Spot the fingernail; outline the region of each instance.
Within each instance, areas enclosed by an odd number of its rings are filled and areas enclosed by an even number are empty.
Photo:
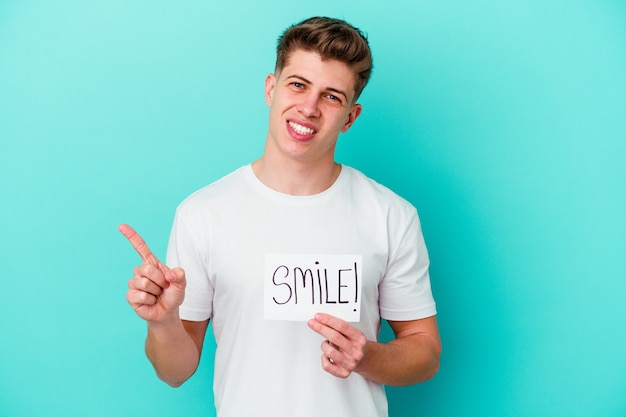
[[[175,275],[172,271],[168,270],[165,273],[167,281],[174,282],[176,280],[176,276]]]

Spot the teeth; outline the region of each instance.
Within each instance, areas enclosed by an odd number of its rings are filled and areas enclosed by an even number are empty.
[[[293,130],[295,130],[298,134],[305,135],[309,135],[315,133],[315,130],[306,127],[295,123],[293,122],[289,122],[289,124]]]

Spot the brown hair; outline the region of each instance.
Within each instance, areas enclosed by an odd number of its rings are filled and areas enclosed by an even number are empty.
[[[370,78],[373,66],[371,53],[366,35],[358,29],[342,20],[324,17],[314,17],[305,20],[286,29],[278,40],[275,72],[278,73],[287,65],[290,54],[298,49],[315,52],[324,60],[332,59],[345,63],[354,71],[356,78],[354,102],[358,98]]]

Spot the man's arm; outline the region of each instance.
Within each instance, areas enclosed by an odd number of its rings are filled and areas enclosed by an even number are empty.
[[[435,316],[423,319],[410,321],[388,321],[397,338],[385,344],[374,342],[367,342],[366,353],[361,361],[354,371],[371,380],[387,385],[409,385],[425,381],[433,377],[439,369],[439,358],[442,350]]]
[[[185,273],[181,268],[170,269],[158,260],[141,237],[130,226],[121,225],[120,230],[143,259],[143,264],[134,269],[134,276],[128,283],[127,301],[139,316],[147,322],[148,330],[146,341],[146,353],[160,379],[174,387],[178,387],[193,375],[198,366],[204,338],[208,324],[208,320],[197,322],[182,321],[179,316],[179,308],[184,298],[186,284]]]
[[[341,319],[325,314],[317,314],[313,320],[309,321],[309,327],[327,339],[322,344],[322,367],[328,372],[338,377],[344,378],[355,372],[370,380],[387,385],[410,385],[430,379],[438,370],[441,345],[435,316],[413,321],[390,321],[389,323],[397,338],[387,343],[368,341],[360,331]]]
[[[185,321],[174,317],[171,322],[153,323],[148,323],[148,335],[146,339],[146,354],[151,362],[159,378],[172,387],[179,387],[194,374],[199,364],[204,338],[209,320],[199,322]]]

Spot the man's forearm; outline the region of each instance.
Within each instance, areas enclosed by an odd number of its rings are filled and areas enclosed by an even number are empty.
[[[152,323],[148,323],[148,335],[146,339],[146,353],[154,368],[159,378],[174,388],[183,384],[187,379],[191,377],[197,368],[199,361],[200,354],[196,345],[191,337],[186,331],[180,319],[174,318],[168,321],[156,324]]]
[[[388,343],[368,342],[365,355],[355,370],[359,374],[368,379],[385,385],[396,386],[409,385],[428,380],[435,375],[439,367],[440,344],[429,337],[424,335],[415,334],[394,340]]]

